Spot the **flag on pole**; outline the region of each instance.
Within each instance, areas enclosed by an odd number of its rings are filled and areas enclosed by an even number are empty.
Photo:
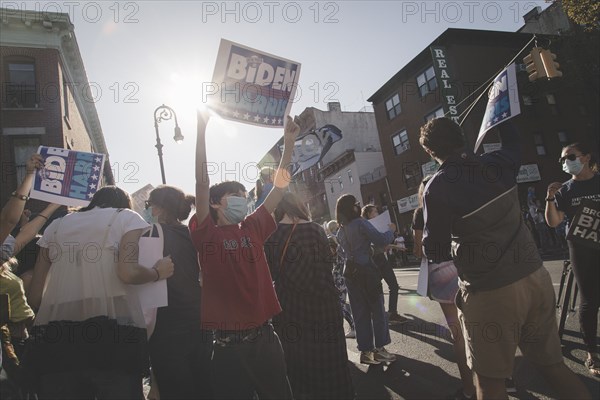
[[[475,146],[474,150],[477,151],[487,132],[497,125],[515,116],[520,114],[520,107],[517,80],[516,79],[516,65],[513,63],[506,68],[495,78],[491,87],[488,92],[488,102],[485,113]]]

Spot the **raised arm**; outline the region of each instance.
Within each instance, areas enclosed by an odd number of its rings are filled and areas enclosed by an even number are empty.
[[[202,223],[209,213],[209,193],[210,183],[207,168],[206,143],[206,128],[210,117],[207,110],[197,110],[197,137],[195,163],[196,169],[196,216],[198,224]]]
[[[14,193],[9,198],[8,202],[5,204],[0,213],[0,243],[3,243],[6,238],[18,223],[24,210],[25,204],[30,190],[33,184],[36,169],[42,168],[44,162],[40,154],[33,154],[26,163],[26,173],[25,177]]]
[[[48,220],[48,218],[61,206],[57,204],[49,204],[43,211],[38,214],[23,226],[15,238],[15,242],[13,255],[16,256],[30,241],[34,239],[40,230]]]
[[[291,176],[287,168],[290,164],[296,138],[300,130],[300,128],[289,115],[287,117],[284,132],[284,147],[282,157],[274,179],[274,186],[265,199],[263,205],[269,213],[272,213],[281,200],[284,192],[291,180]]]

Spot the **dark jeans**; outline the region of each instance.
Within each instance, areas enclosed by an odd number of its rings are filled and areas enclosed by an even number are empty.
[[[399,286],[392,266],[390,262],[386,259],[384,254],[382,253],[374,255],[373,259],[380,271],[384,281],[385,281],[389,289],[389,299],[388,310],[390,314],[397,314],[397,307]]]
[[[359,351],[369,351],[389,344],[391,341],[388,324],[388,320],[385,313],[383,293],[375,297],[369,296],[365,290],[363,283],[347,279],[346,282],[353,316],[355,325],[356,337]],[[366,273],[378,275],[373,265]]]
[[[150,341],[150,353],[152,368],[157,381],[161,400],[176,399],[212,399],[212,395],[210,375],[210,364],[213,346],[213,332],[197,330],[178,331],[161,334],[154,333]]]
[[[600,290],[599,286],[600,278],[600,269],[597,262],[600,258],[600,251],[583,246],[574,244],[572,241],[568,241],[571,263],[579,290],[580,297],[579,316],[579,320],[584,342],[587,348],[587,351],[593,353],[598,351],[597,342],[597,330],[598,312],[600,305]]]
[[[88,399],[107,400],[138,399],[142,400],[144,398],[142,386],[142,377],[137,374],[128,374],[122,371],[115,371],[95,370],[86,370],[67,372],[45,374],[41,376],[40,385],[38,396],[39,400],[48,399],[81,400]]]
[[[243,334],[237,335],[228,343],[220,345],[218,340],[214,347],[212,362],[213,390],[215,399],[253,399],[255,392],[261,400],[271,399],[284,400],[293,398],[287,375],[283,350],[280,341],[271,324],[266,324],[259,328],[257,333],[247,337]],[[217,332],[217,339],[220,337],[219,332]]]

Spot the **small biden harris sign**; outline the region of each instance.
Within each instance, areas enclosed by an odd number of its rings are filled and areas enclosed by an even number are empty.
[[[39,146],[38,153],[44,158],[44,167],[37,171],[30,197],[48,202],[69,206],[87,206],[93,196],[100,187],[105,159],[105,155],[44,146]]]
[[[205,88],[203,100],[207,100],[210,108],[223,118],[243,123],[261,126],[279,128],[283,127],[286,115],[288,115],[296,92],[300,71],[299,63],[222,39],[214,72],[212,83]]]

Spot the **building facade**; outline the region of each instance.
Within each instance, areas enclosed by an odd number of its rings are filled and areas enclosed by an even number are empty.
[[[95,108],[93,95],[77,43],[73,25],[70,21],[68,14],[0,9],[1,18],[0,55],[0,81],[1,85],[0,112],[0,137],[2,165],[2,187],[0,201],[3,205],[23,177],[26,160],[42,145],[75,150],[108,154],[99,119]],[[108,157],[104,169],[103,184],[115,184]]]
[[[467,140],[467,147],[473,149],[485,110],[487,95],[467,114],[468,107],[486,87],[486,83],[514,59],[517,64],[521,114],[513,120],[521,135],[522,153],[522,168],[518,178],[520,194],[524,200],[528,186],[534,186],[538,198],[543,200],[549,182],[568,180],[557,161],[563,146],[576,141],[592,141],[598,148],[598,115],[593,110],[598,108],[598,100],[587,95],[586,78],[575,74],[568,60],[560,60],[562,48],[550,48],[558,55],[564,78],[529,82],[522,59],[533,46],[531,33],[502,32],[454,29],[448,29],[389,80],[369,98],[373,105],[389,182],[392,201],[396,203],[401,226],[409,227],[413,209],[417,207],[416,194],[423,176],[435,172],[436,164],[422,149],[418,141],[420,127],[430,119],[445,116],[461,123]],[[497,132],[489,132],[479,151],[492,151],[499,147]],[[545,44],[552,43],[547,37],[537,35],[539,41]]]
[[[342,194],[353,194],[363,205],[367,200],[363,195],[361,181],[373,182],[376,176],[378,181],[384,178],[383,159],[381,153],[374,114],[370,112],[343,112],[339,102],[328,103],[327,112],[311,107],[307,108],[294,120],[300,125],[301,133],[320,128],[328,124],[338,127],[342,133],[342,139],[335,143],[318,164],[296,175],[289,189],[300,197],[310,209],[314,221],[323,222],[335,218],[335,203]],[[258,162],[260,166],[268,165],[276,166],[281,156],[280,150],[282,139]],[[369,192],[367,197],[374,199],[377,205],[382,205],[379,200],[383,197],[379,193],[373,194]],[[373,191],[380,186],[371,185]]]

